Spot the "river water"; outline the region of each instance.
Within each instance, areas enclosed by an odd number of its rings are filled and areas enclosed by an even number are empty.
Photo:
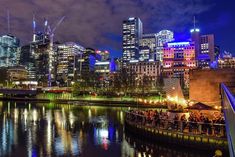
[[[0,102],[0,156],[19,157],[32,157],[69,156],[92,157],[164,157],[212,157],[214,149],[205,153],[168,145],[159,145],[152,142],[146,141],[139,137],[136,137],[130,134],[124,132],[124,122],[125,112],[123,112],[129,108],[113,107],[82,107],[71,105],[43,104],[39,103],[36,104],[30,103]]]

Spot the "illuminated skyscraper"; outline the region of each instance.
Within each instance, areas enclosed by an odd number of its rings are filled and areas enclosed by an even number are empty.
[[[36,81],[36,75],[35,66],[35,62],[34,57],[31,52],[31,44],[27,44],[27,45],[22,46],[20,52],[20,59],[19,64],[25,66],[27,71],[28,71],[28,79],[31,81]]]
[[[205,35],[201,35],[200,33],[200,29],[196,27],[196,21],[194,16],[194,28],[190,30],[191,34],[191,39],[193,43],[194,41],[195,49],[195,56],[198,63],[198,67],[203,68],[209,68],[211,63],[215,60],[215,51],[214,36],[213,34]]]
[[[160,32],[156,34],[157,39],[156,48],[156,60],[162,61],[163,59],[163,48],[165,43],[169,42],[174,41],[174,33],[171,31],[167,30],[164,30],[160,31]]]
[[[156,34],[143,34],[142,39],[140,39],[139,57],[140,62],[141,61],[148,60],[152,60],[152,61],[156,59],[155,52],[156,52],[157,36]]]
[[[9,67],[17,65],[19,60],[20,48],[20,40],[14,36],[10,35],[4,35],[0,37],[0,67]]]
[[[61,85],[62,84],[66,85],[70,85],[72,81],[76,81],[76,76],[80,74],[81,72],[81,65],[82,56],[84,52],[85,48],[78,44],[71,42],[67,43],[58,45],[57,52],[57,61],[58,59],[57,66],[57,81],[59,81]]]
[[[215,52],[214,35],[212,34],[208,35],[202,35],[200,38],[200,52],[198,56],[198,63],[199,67],[207,67],[205,66],[209,67],[211,62],[212,63],[215,59]]]
[[[196,28],[194,28],[190,30],[191,34],[191,38],[194,43],[195,47],[195,57],[198,58],[200,53],[200,29]]]
[[[49,52],[50,44],[48,35],[44,33],[37,33],[35,37],[36,40],[32,42],[31,43],[30,48],[30,52],[34,59],[35,75],[35,79],[41,87],[42,86],[48,86],[49,84],[49,79],[53,80],[54,83],[55,81],[55,74],[56,72],[54,68],[55,65],[53,63],[53,68],[51,69],[52,73],[52,76],[49,72]],[[54,57],[56,57],[55,55]]]
[[[140,19],[135,17],[132,17],[127,20],[123,21],[123,65],[125,66],[130,60],[134,60],[139,59],[139,42],[142,37],[143,30],[142,23]]]

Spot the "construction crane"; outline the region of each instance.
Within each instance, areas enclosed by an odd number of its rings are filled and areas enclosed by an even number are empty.
[[[9,36],[11,34],[10,25],[10,13],[8,9],[7,12],[7,29]]]
[[[51,87],[52,71],[53,68],[54,54],[53,46],[54,42],[54,37],[56,29],[57,29],[64,20],[65,18],[65,16],[63,16],[57,23],[53,29],[52,27],[52,30],[50,25],[48,25],[47,19],[45,22],[45,27],[47,27],[47,34],[48,34],[50,39],[49,48],[49,69],[48,82],[48,86]]]

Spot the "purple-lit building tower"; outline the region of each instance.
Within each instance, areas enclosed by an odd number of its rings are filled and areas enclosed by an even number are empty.
[[[164,51],[163,60],[163,76],[169,78],[179,78],[181,83],[181,85],[185,85],[187,88],[189,84],[189,70],[191,69],[195,69],[197,66],[197,62],[195,56],[195,47],[194,42],[190,42],[186,41],[184,42],[171,42],[164,45],[163,53]]]
[[[195,55],[197,62],[198,67],[201,68],[209,68],[211,63],[215,60],[215,52],[214,35],[212,34],[204,35],[200,35],[200,31],[199,29],[194,27],[195,28],[190,30],[191,34],[191,39],[193,43],[194,41],[195,49]]]

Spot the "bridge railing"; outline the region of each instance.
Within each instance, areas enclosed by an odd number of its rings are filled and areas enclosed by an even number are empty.
[[[235,155],[235,99],[234,95],[230,92],[229,88],[224,84],[221,84],[222,103],[224,114],[225,115],[226,127],[227,136],[229,148],[230,156],[234,157]]]
[[[126,121],[135,125],[139,125],[157,129],[161,130],[165,130],[177,132],[182,133],[187,133],[191,134],[207,136],[222,137],[222,138],[226,137],[226,131],[225,126],[224,124],[210,123],[195,122],[184,120],[186,121],[176,120],[172,120],[160,118],[157,119],[153,118],[149,118],[143,115],[138,114],[131,112],[126,112]]]

